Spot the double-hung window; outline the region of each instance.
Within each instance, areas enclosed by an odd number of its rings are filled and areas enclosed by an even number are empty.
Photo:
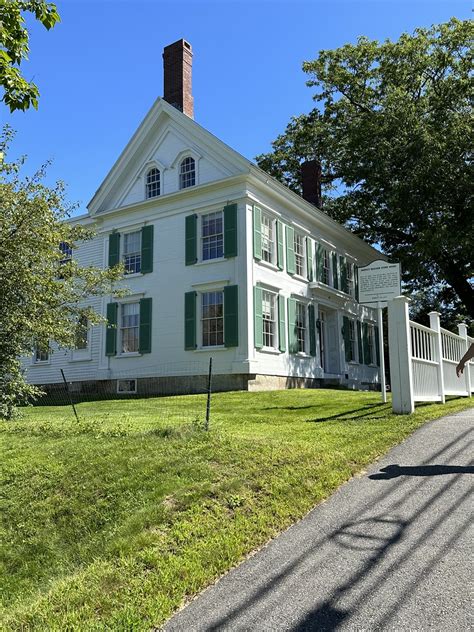
[[[375,364],[375,329],[373,324],[369,324],[367,330],[367,340],[368,356],[369,364]]]
[[[157,168],[153,168],[148,171],[146,178],[146,197],[147,199],[161,195],[160,194],[160,172]]]
[[[219,346],[224,345],[224,325],[223,302],[223,291],[214,291],[201,294],[202,301],[201,312],[202,336],[202,347]]]
[[[88,322],[87,318],[81,314],[76,325],[75,336],[75,350],[86,350],[88,347]]]
[[[224,254],[223,231],[223,211],[219,211],[213,213],[207,214],[202,217],[201,227],[202,243],[202,260],[204,261],[212,259],[222,258]]]
[[[123,236],[123,261],[125,268],[125,273],[128,274],[139,273],[141,270],[141,231],[134,232],[126,233]]]
[[[60,265],[63,265],[69,263],[72,259],[72,247],[69,243],[65,242],[60,242],[59,247],[59,249],[61,253]]]
[[[140,304],[138,303],[124,303],[121,305],[120,328],[120,353],[133,353],[139,351],[139,335],[140,313]]]
[[[261,227],[262,260],[271,263],[275,263],[275,237],[274,220],[270,217],[268,215],[262,214]]]
[[[295,266],[295,271],[296,275],[303,277],[305,276],[305,237],[300,234],[295,232],[294,237]]]
[[[307,328],[307,323],[306,316],[307,308],[305,304],[296,301],[296,315],[295,326],[297,337],[297,352],[305,353],[306,349],[306,340],[307,336],[306,332]]]
[[[49,348],[41,345],[37,344],[34,351],[34,363],[45,363],[49,362]]]
[[[276,302],[276,296],[273,292],[263,291],[262,294],[262,307],[263,329],[263,346],[269,348],[277,349],[278,347],[277,335]]]
[[[330,258],[329,253],[327,249],[323,249],[322,265],[323,263],[322,270],[322,283],[329,285],[331,276],[330,275]]]
[[[354,264],[349,262],[348,261],[346,267],[347,289],[347,293],[351,296],[355,296],[354,275]]]
[[[348,361],[355,361],[356,353],[356,346],[357,342],[356,333],[356,324],[354,320],[350,319],[348,321],[348,342],[349,346],[348,355]]]
[[[191,157],[187,157],[180,163],[179,186],[180,189],[184,189],[195,185],[196,181],[196,173],[195,160]]]

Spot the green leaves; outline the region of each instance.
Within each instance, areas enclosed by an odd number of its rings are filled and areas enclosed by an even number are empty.
[[[398,41],[375,42],[363,37],[354,44],[347,44],[335,50],[321,51],[316,60],[305,62],[303,66],[309,77],[307,85],[314,89],[315,108],[311,113],[292,118],[285,132],[274,141],[272,153],[257,157],[258,165],[297,191],[301,190],[300,163],[316,157],[322,164],[325,211],[372,243],[380,244],[385,253],[400,261],[409,290],[448,284],[474,319],[472,237],[474,230],[474,215],[471,211],[472,129],[472,80],[469,74],[472,63],[473,22],[452,19],[448,23],[402,35]]]
[[[4,90],[4,95],[2,99],[12,112],[16,110],[25,110],[32,106],[37,110],[39,91],[35,84],[24,79],[18,67],[24,59],[28,59],[29,47],[29,38],[22,12],[34,13],[36,19],[41,22],[46,29],[51,29],[60,19],[55,5],[41,0],[9,0],[0,2],[0,84]]]
[[[95,234],[89,227],[65,222],[72,208],[66,204],[64,185],[59,182],[53,189],[44,185],[45,167],[33,176],[22,179],[19,174],[20,164],[12,165],[3,160],[0,165],[0,298],[0,416],[8,417],[13,413],[15,404],[29,398],[37,392],[26,383],[20,362],[20,356],[31,356],[36,345],[47,347],[52,340],[58,347],[73,347],[75,343],[76,324],[81,315],[86,316],[92,325],[104,320],[93,308],[90,298],[110,293],[115,282],[122,277],[123,270],[121,266],[105,270],[80,265],[73,253]],[[66,263],[59,246],[63,241],[73,248],[72,259]],[[6,150],[7,140],[0,142],[0,150]]]

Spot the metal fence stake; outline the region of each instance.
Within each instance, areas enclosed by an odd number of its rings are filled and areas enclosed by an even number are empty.
[[[211,396],[212,373],[212,356],[209,359],[209,366],[208,383],[207,396],[206,417],[205,430],[208,431],[209,429],[210,414]]]
[[[62,368],[60,369],[65,386],[69,401],[73,409],[77,422],[79,422],[79,418],[74,404],[72,400],[71,393],[70,395],[68,384],[65,377],[63,369]]]

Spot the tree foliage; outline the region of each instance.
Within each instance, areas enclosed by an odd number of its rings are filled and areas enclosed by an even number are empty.
[[[0,0],[0,84],[3,88],[4,94],[2,99],[12,112],[16,110],[25,110],[32,106],[37,108],[39,92],[37,86],[32,82],[28,82],[22,75],[19,67],[23,60],[28,59],[29,47],[29,36],[23,15],[26,11],[32,13],[39,22],[49,31],[60,19],[55,5],[44,0]]]
[[[59,247],[62,241],[74,248],[94,236],[91,228],[66,221],[72,208],[66,204],[64,186],[60,181],[53,189],[43,185],[44,167],[32,177],[20,177],[21,162],[7,163],[4,157],[11,133],[8,129],[0,146],[0,196],[0,416],[9,417],[17,404],[24,403],[40,392],[37,388],[27,384],[20,360],[21,356],[31,356],[37,346],[47,349],[52,341],[61,347],[74,347],[78,320],[82,315],[92,324],[102,322],[102,317],[87,305],[86,299],[111,292],[114,282],[122,276],[122,267],[104,270],[93,267],[83,267],[74,258],[66,263],[60,263],[64,256]]]
[[[300,164],[307,159],[319,159],[322,164],[324,211],[372,243],[379,244],[386,254],[401,262],[407,289],[431,297],[441,305],[456,306],[474,318],[473,260],[474,216],[472,209],[472,109],[473,87],[471,75],[473,23],[452,18],[448,23],[414,31],[413,35],[404,34],[396,41],[376,42],[361,36],[355,45],[347,44],[338,49],[321,51],[317,59],[302,65],[309,78],[307,85],[315,90],[314,100],[319,104],[309,113],[293,118],[282,135],[273,142],[273,152],[257,156],[258,165],[296,191],[301,191]]]

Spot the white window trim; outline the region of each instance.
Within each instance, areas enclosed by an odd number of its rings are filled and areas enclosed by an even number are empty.
[[[138,304],[138,315],[139,317],[138,322],[140,323],[140,302],[140,298],[136,298],[137,294],[133,297],[127,297],[127,300],[119,301],[118,303],[117,326],[117,352],[114,358],[138,357],[143,355],[139,351],[123,352],[118,349],[122,349],[122,314],[123,306],[127,304]],[[140,332],[140,324],[138,326],[138,336]]]
[[[281,353],[279,349],[280,340],[279,339],[279,322],[278,303],[278,299],[279,293],[261,286],[262,292],[262,304],[263,302],[263,292],[272,295],[273,299],[273,306],[275,318],[274,322],[275,326],[274,338],[275,342],[274,346],[269,346],[263,345],[260,350],[266,352],[277,353]],[[262,329],[264,320],[263,316],[263,304],[262,307]],[[263,339],[265,338],[265,334],[263,330],[262,331]]]
[[[37,366],[43,366],[50,365],[51,363],[51,349],[49,349],[48,358],[47,360],[37,360],[36,357],[36,348],[34,352],[33,351],[31,362],[32,360],[32,365]]]
[[[198,225],[197,229],[198,233],[198,246],[199,250],[198,255],[198,262],[194,265],[205,265],[211,263],[219,262],[225,260],[224,253],[224,233],[225,229],[224,224],[224,214],[222,208],[220,208],[210,211],[206,211],[199,214],[197,223]],[[222,256],[212,259],[203,260],[203,239],[202,234],[203,222],[203,218],[208,215],[214,214],[221,212],[222,214],[222,235],[223,245],[222,243],[223,252]]]
[[[225,340],[224,321],[224,287],[221,285],[217,285],[209,283],[204,287],[200,286],[198,291],[197,312],[198,313],[197,334],[199,343],[197,346],[196,351],[204,351],[226,349],[225,344],[219,345],[213,345],[205,346],[202,344],[203,338],[202,313],[203,302],[202,301],[203,294],[214,292],[222,292],[223,303],[223,340]]]
[[[87,347],[84,349],[70,349],[68,361],[71,362],[77,362],[92,361],[92,326],[88,323],[87,334]]]
[[[130,378],[126,379],[117,379],[116,382],[116,393],[121,395],[126,394],[137,394],[137,386],[138,386],[136,378]],[[135,388],[134,390],[124,391],[120,391],[119,388],[119,383],[126,381],[134,381],[135,383]]]
[[[307,280],[307,263],[306,240],[306,235],[299,230],[297,232],[295,229],[293,243],[295,255],[295,277],[306,282]],[[303,270],[301,275],[296,270],[297,267],[296,262],[296,244],[297,237],[301,238],[303,246],[302,245],[303,251],[302,255],[303,263]]]
[[[304,306],[305,312],[305,326],[304,330],[305,334],[304,343],[304,350],[296,352],[297,353],[292,355],[308,358],[306,357],[311,357],[309,354],[309,320],[308,307],[311,301],[305,300],[301,300],[301,297],[294,297],[296,301],[296,306],[299,304]],[[297,306],[296,309],[297,312]],[[296,312],[295,315],[296,318]]]
[[[262,258],[258,262],[278,270],[277,263],[277,248],[278,250],[277,237],[276,218],[269,213],[262,210],[261,219]],[[264,217],[270,221],[272,238],[271,241],[272,252],[272,256],[271,261],[265,260],[263,256],[263,221]]]
[[[158,166],[152,165],[146,169],[143,179],[144,185],[144,195],[145,201],[161,197],[163,193],[162,188],[163,178],[162,176],[163,172]],[[153,196],[148,196],[148,175],[152,169],[157,169],[159,173],[159,181],[160,185],[158,194]]]
[[[120,231],[120,262],[125,265],[125,251],[124,253],[125,236],[131,234],[136,233],[140,233],[140,271],[131,273],[124,273],[124,278],[127,279],[142,276],[141,268],[142,260],[141,262],[142,242],[142,232],[141,230],[144,225],[143,223],[140,227],[127,229]]]

